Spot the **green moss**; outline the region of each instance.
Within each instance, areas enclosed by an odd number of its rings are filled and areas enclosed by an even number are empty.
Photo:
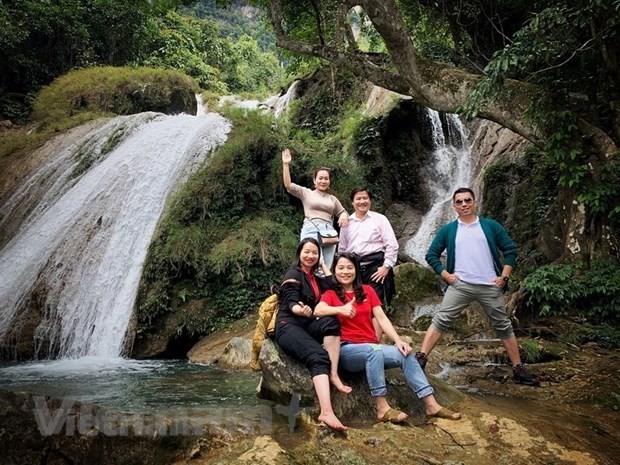
[[[279,282],[284,271],[293,259],[302,212],[289,205],[289,197],[281,186],[280,162],[277,156],[282,146],[283,134],[273,128],[271,118],[255,112],[231,112],[227,115],[233,118],[234,126],[227,143],[213,154],[210,161],[183,186],[173,200],[158,236],[150,248],[138,297],[137,312],[141,339],[160,329],[165,315],[171,312],[178,313],[176,333],[185,335],[206,334],[233,319],[247,315],[269,292],[270,286]]]
[[[542,359],[543,349],[537,342],[531,341],[522,341],[520,345],[520,351],[522,360],[526,363],[538,363]]]
[[[435,275],[429,268],[413,263],[405,263],[398,266],[395,276],[397,290],[398,290],[394,300],[403,299],[410,302],[415,301],[419,301],[434,296],[438,295],[439,291]]]
[[[501,160],[488,167],[484,174],[483,215],[496,219],[504,225],[521,250],[519,261],[518,272],[524,272],[528,268],[538,266],[537,248],[535,242],[541,231],[541,226],[558,193],[558,187],[557,182],[558,176],[556,168],[550,164],[542,154],[536,150],[530,149],[515,163],[510,163],[505,160]],[[527,262],[528,266],[520,266]]]
[[[34,103],[32,116],[33,120],[41,122],[47,127],[59,130],[71,127],[98,116],[131,114],[146,111],[163,111],[172,106],[179,108],[194,108],[196,85],[192,79],[178,71],[148,68],[95,67],[72,71],[58,78],[42,90]]]

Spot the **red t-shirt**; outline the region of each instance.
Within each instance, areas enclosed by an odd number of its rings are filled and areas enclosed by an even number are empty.
[[[365,301],[361,303],[354,302],[353,305],[356,311],[355,315],[352,319],[342,315],[337,315],[340,322],[341,330],[341,341],[357,343],[378,343],[375,331],[372,322],[372,307],[381,306],[381,302],[373,288],[368,285],[362,285],[367,297]],[[343,306],[346,302],[342,302],[338,297],[335,291],[329,290],[322,295],[321,300],[331,307]],[[354,300],[354,293],[350,292],[346,294],[347,302]]]

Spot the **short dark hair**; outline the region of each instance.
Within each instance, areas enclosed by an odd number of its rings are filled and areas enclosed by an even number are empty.
[[[372,200],[372,195],[368,187],[366,186],[357,186],[351,191],[350,198],[352,202],[354,198],[357,193],[361,192],[365,192],[367,193],[370,200]]]
[[[316,264],[313,266],[311,271],[314,272],[318,269],[321,256],[321,248],[317,240],[311,237],[307,237],[302,239],[299,244],[296,252],[296,256],[295,260],[293,264],[294,267],[301,268],[301,264],[300,255],[303,248],[305,244],[309,243],[313,244],[317,247],[319,252],[319,256]]]
[[[474,199],[475,201],[475,195],[473,191],[469,188],[465,187],[460,187],[462,188],[458,188],[454,193],[452,198],[453,202],[454,202],[456,195],[462,193],[467,193],[471,194],[473,200]]]

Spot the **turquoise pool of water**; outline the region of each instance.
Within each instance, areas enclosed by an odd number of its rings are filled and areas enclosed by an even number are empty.
[[[149,360],[143,361],[119,358],[107,359],[86,357],[77,359],[53,360],[0,364],[0,389],[21,391],[97,404],[108,408],[133,412],[211,408],[240,408],[267,405],[268,403],[256,397],[256,388],[261,375],[252,372],[223,370],[212,366],[193,364],[183,360]]]

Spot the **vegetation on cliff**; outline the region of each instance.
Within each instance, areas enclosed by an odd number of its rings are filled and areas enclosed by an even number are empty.
[[[262,92],[275,87],[284,73],[274,52],[261,49],[255,39],[247,34],[235,40],[222,36],[218,23],[212,19],[180,16],[175,10],[183,4],[196,3],[191,0],[63,0],[52,2],[41,2],[37,0],[25,0],[18,2],[5,2],[0,5],[0,41],[4,52],[0,56],[0,116],[16,121],[26,121],[32,103],[41,88],[72,69],[96,66],[148,66],[178,70],[194,78],[203,89],[219,92]]]
[[[49,86],[43,88],[33,105],[33,119],[46,126],[58,129],[73,123],[74,118],[80,121],[103,115],[124,115],[150,111],[159,111],[167,113],[181,112],[187,109],[195,109],[195,94],[198,88],[195,82],[185,74],[171,70],[148,68],[135,68],[95,67],[70,72],[57,79]]]

